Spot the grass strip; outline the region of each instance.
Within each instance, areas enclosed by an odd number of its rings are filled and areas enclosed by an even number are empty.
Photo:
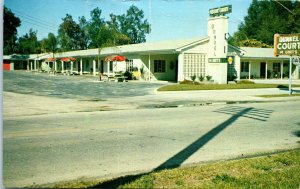
[[[293,95],[285,94],[281,94],[267,95],[257,95],[257,97],[269,98],[284,97],[293,97],[300,96],[300,94],[298,93],[296,94],[291,94]]]
[[[195,166],[165,170],[132,176],[127,176],[107,181],[101,181],[97,180],[87,181],[78,180],[67,182],[63,182],[52,185],[42,186],[34,186],[40,188],[44,187],[53,188],[218,188],[222,189],[231,188],[298,188],[300,183],[300,149],[295,149],[291,151],[251,158],[247,158],[220,162],[216,163],[199,165]]]
[[[158,89],[158,91],[181,91],[200,90],[221,90],[240,89],[251,89],[270,88],[280,88],[287,89],[288,87],[288,85],[276,84],[173,84],[175,85],[170,85],[164,86]],[[299,85],[293,85],[293,87],[300,87]]]

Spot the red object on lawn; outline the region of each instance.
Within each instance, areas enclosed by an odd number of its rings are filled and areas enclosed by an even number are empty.
[[[111,61],[122,61],[126,60],[126,57],[119,55],[111,55],[113,56],[109,56],[105,58],[105,60],[106,62]]]

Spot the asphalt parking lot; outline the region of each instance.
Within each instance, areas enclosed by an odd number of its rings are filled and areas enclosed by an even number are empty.
[[[130,84],[126,82],[99,82],[98,77],[90,76],[75,76],[59,75],[55,75],[44,73],[40,73],[21,71],[3,71],[3,90],[7,92],[11,92],[23,94],[28,94],[40,96],[44,96],[62,98],[82,99],[89,98],[113,98],[128,97],[141,96],[153,93],[155,89],[161,86],[166,84],[166,82],[137,82],[131,81]]]

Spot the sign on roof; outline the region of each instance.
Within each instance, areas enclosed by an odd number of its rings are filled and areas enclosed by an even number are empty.
[[[274,56],[287,55],[291,56],[296,55],[300,56],[300,34],[275,34],[274,37]]]
[[[232,12],[232,5],[228,5],[224,6],[215,8],[209,9],[209,15],[212,17],[220,16],[224,16],[224,15]]]

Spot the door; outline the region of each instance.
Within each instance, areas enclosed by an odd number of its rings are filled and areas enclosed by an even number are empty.
[[[103,75],[104,71],[104,62],[105,61],[101,60],[101,65],[100,63],[101,67],[100,70],[101,68],[101,72]]]
[[[260,78],[263,78],[263,80],[266,76],[266,62],[261,62],[260,67]]]

